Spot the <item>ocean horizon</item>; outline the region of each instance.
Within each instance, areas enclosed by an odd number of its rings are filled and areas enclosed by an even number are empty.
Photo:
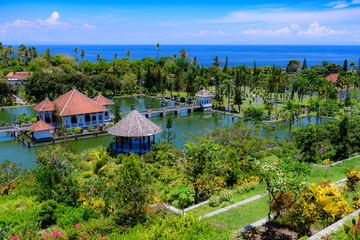
[[[285,68],[289,60],[298,60],[302,62],[306,57],[308,66],[320,64],[324,61],[328,61],[336,64],[343,65],[345,59],[347,59],[348,63],[357,61],[359,65],[360,51],[360,45],[187,45],[183,45],[160,45],[159,57],[164,56],[171,56],[175,53],[179,56],[182,49],[186,50],[189,57],[196,57],[200,65],[208,67],[213,64],[215,55],[219,57],[221,66],[224,65],[226,57],[228,57],[228,65],[233,66],[240,65],[253,66],[255,61],[257,66],[270,66],[274,65]],[[131,54],[129,59],[140,59],[152,56],[157,59],[158,52],[155,44],[149,45],[93,45],[77,44],[57,45],[45,44],[43,45],[25,45],[27,46],[35,46],[40,54],[49,48],[52,55],[61,53],[75,57],[76,55],[73,51],[76,46],[78,50],[77,58],[81,61],[80,53],[83,48],[85,52],[84,58],[94,62],[97,61],[96,56],[99,54],[101,58],[111,61],[115,53],[121,58],[125,57],[128,49]],[[20,45],[12,45],[16,48]]]

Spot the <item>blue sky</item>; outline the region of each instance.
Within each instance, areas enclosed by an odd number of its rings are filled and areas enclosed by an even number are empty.
[[[0,0],[0,41],[4,44],[151,44],[157,43],[164,44],[268,44],[273,45],[280,44],[358,45],[360,41],[360,0],[314,1],[267,1],[215,1],[189,0],[175,1],[108,1],[102,0],[72,1],[64,0],[60,1],[42,0],[27,1],[21,0]]]

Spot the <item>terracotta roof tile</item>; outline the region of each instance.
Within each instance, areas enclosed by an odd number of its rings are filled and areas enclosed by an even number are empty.
[[[47,98],[32,108],[35,110],[39,112],[54,111],[54,102],[51,101]]]
[[[29,127],[29,129],[30,129],[35,132],[40,131],[51,130],[55,128],[45,122],[41,120],[39,120],[39,121]]]
[[[337,83],[337,81],[339,74],[335,73],[331,74],[324,78],[331,82],[336,83]]]
[[[21,80],[25,80],[29,75],[30,74],[32,74],[32,72],[15,72],[15,75],[14,72],[10,72],[10,73],[6,75],[6,78],[11,79]]]
[[[109,110],[107,109],[86,96],[75,89],[72,89],[72,90],[66,93],[54,101],[57,105],[59,108],[60,116],[66,116],[84,114],[89,113],[104,112]]]
[[[115,103],[111,101],[100,94],[99,95],[93,98],[93,100],[103,106],[112,105]]]

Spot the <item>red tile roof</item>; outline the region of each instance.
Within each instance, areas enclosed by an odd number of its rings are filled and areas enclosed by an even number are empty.
[[[331,82],[336,83],[337,83],[337,81],[339,74],[335,73],[331,74],[324,78]]]
[[[41,120],[39,120],[39,121],[29,127],[29,129],[30,129],[35,132],[40,131],[51,130],[55,128],[45,122]]]
[[[32,108],[35,110],[39,112],[54,111],[54,102],[51,101],[47,98]]]
[[[9,79],[24,80],[30,75],[28,74],[32,74],[32,72],[15,72],[15,75],[14,72],[11,72],[5,76],[7,77],[5,78]]]
[[[100,94],[99,95],[93,98],[93,100],[103,106],[112,105],[115,103],[111,101]]]
[[[86,96],[75,89],[72,89],[72,90],[66,93],[54,101],[59,108],[60,116],[66,116],[84,114],[90,113],[103,112],[108,111],[108,109],[97,103],[93,100],[87,97]]]

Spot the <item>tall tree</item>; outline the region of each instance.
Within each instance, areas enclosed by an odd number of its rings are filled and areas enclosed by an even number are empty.
[[[159,57],[160,45],[158,42],[156,45],[157,55],[157,60]],[[176,58],[176,57],[175,56],[175,58]]]
[[[302,70],[304,70],[308,68],[307,65],[306,58],[304,58],[303,65],[302,66]]]
[[[127,58],[129,58],[131,54],[129,49],[128,51],[127,49],[127,54],[124,56]]]
[[[80,55],[82,58],[83,59],[85,55],[85,52],[83,48],[80,54]]]
[[[343,71],[346,72],[348,71],[348,62],[346,58],[344,61],[343,67]]]
[[[223,94],[227,95],[228,99],[228,109],[230,112],[230,101],[231,95],[235,94],[234,93],[234,87],[232,83],[229,79],[224,80],[221,84],[221,86]]]
[[[99,63],[101,58],[100,55],[100,54],[97,54],[96,58]]]
[[[298,105],[296,104],[291,100],[287,100],[284,105],[282,109],[281,108],[281,113],[283,113],[282,118],[287,121],[289,121],[289,125],[288,142],[292,141],[291,140],[291,136],[292,126],[295,120],[298,119]]]
[[[77,57],[78,51],[79,50],[75,47],[73,51],[74,51],[76,55],[75,59],[78,60]]]

